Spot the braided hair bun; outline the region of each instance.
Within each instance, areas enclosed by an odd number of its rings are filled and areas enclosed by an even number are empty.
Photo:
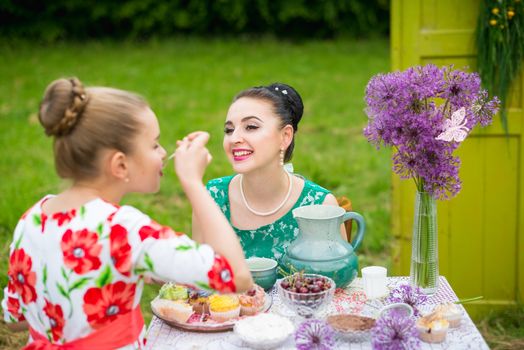
[[[59,137],[67,135],[71,133],[80,119],[85,108],[89,100],[82,83],[76,78],[58,79],[51,83],[45,91],[44,98],[40,106],[39,115],[40,122],[44,128],[47,135],[52,136]]]
[[[46,89],[39,110],[39,120],[48,136],[53,136],[54,140],[53,144],[56,170],[59,176],[76,180],[92,178],[100,174],[99,156],[103,150],[110,149],[120,151],[127,155],[132,152],[134,140],[140,129],[140,122],[137,117],[148,107],[147,102],[136,94],[126,91],[108,87],[93,87],[85,88],[78,78],[63,79],[52,81]]]

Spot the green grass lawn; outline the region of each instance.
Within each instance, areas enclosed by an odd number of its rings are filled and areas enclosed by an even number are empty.
[[[51,80],[65,76],[77,76],[87,85],[106,85],[139,92],[150,102],[159,119],[162,131],[161,142],[168,151],[173,150],[177,139],[196,129],[208,130],[212,136],[209,147],[214,159],[205,176],[205,180],[232,173],[222,149],[223,122],[232,97],[243,88],[279,81],[292,85],[302,94],[306,110],[297,135],[293,163],[296,171],[340,195],[351,197],[355,209],[366,217],[368,228],[360,256],[362,266],[371,262],[388,265],[390,181],[388,152],[376,152],[361,134],[366,121],[363,97],[366,84],[370,76],[389,69],[389,49],[387,40],[361,41],[319,41],[296,43],[268,40],[250,41],[179,39],[178,40],[141,43],[96,42],[59,44],[52,46],[42,46],[31,43],[2,44],[0,60],[0,175],[0,271],[6,271],[8,246],[17,220],[26,209],[45,194],[58,192],[67,185],[55,175],[51,139],[47,138],[37,120],[37,108],[44,89]],[[136,206],[161,222],[182,231],[190,232],[191,217],[188,203],[172,170],[166,172],[160,192],[152,195],[132,195],[125,198],[125,203]],[[156,287],[147,287],[143,297],[143,309],[149,321],[150,316],[148,303],[156,292]],[[7,279],[4,272],[0,277],[0,285],[5,286]]]
[[[107,85],[138,92],[148,99],[159,118],[162,131],[161,141],[168,152],[174,149],[176,140],[194,129],[208,130],[212,136],[209,147],[214,159],[205,176],[205,180],[232,173],[222,150],[222,130],[226,112],[233,96],[244,88],[279,81],[292,85],[301,93],[305,106],[305,112],[296,137],[296,147],[293,162],[296,171],[334,192],[351,198],[355,210],[363,214],[367,222],[367,231],[359,256],[361,266],[372,264],[390,265],[390,164],[388,151],[375,151],[363,137],[362,130],[366,122],[363,97],[366,84],[371,75],[389,70],[389,49],[387,40],[357,41],[317,41],[294,43],[270,40],[244,41],[221,40],[179,39],[170,41],[153,41],[145,43],[96,42],[59,44],[52,46],[42,46],[30,43],[0,44],[0,271],[6,271],[8,247],[17,220],[26,209],[45,194],[56,193],[68,185],[57,177],[54,171],[51,139],[46,138],[36,116],[39,101],[47,84],[58,77],[77,75],[86,85]],[[167,172],[160,191],[152,195],[130,195],[123,202],[136,206],[157,220],[178,230],[190,233],[191,217],[189,205],[172,170]],[[18,348],[26,336],[13,337],[0,324],[0,348]],[[148,322],[151,316],[148,305],[158,288],[147,285],[142,300],[142,307]],[[0,276],[0,286],[4,287],[8,281],[4,272]]]

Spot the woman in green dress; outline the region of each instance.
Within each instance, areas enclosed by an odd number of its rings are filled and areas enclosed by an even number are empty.
[[[240,92],[234,99],[228,111],[224,129],[223,147],[236,175],[213,179],[207,183],[207,189],[232,225],[238,235],[246,257],[258,256],[272,258],[280,261],[290,243],[298,236],[298,226],[292,214],[292,210],[298,207],[316,204],[338,205],[336,199],[329,191],[310,181],[287,171],[283,164],[291,159],[294,147],[294,137],[303,113],[303,105],[301,97],[295,89],[285,84],[275,83],[268,86],[254,87]],[[193,239],[199,240],[199,228],[206,223],[199,222],[199,217],[193,217]],[[346,234],[342,227],[341,234],[345,240]]]

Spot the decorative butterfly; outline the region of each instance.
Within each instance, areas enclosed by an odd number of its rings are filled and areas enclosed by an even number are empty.
[[[436,137],[436,140],[441,140],[449,142],[453,141],[457,142],[461,142],[465,139],[468,134],[469,130],[466,126],[467,119],[465,118],[466,114],[464,106],[458,110],[453,113],[450,119],[446,119],[444,122],[444,131]]]

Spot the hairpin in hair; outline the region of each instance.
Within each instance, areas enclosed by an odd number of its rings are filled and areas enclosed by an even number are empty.
[[[282,90],[281,93],[285,95],[289,94],[288,93],[287,90]],[[276,91],[280,91],[278,87],[275,87],[274,90]]]

